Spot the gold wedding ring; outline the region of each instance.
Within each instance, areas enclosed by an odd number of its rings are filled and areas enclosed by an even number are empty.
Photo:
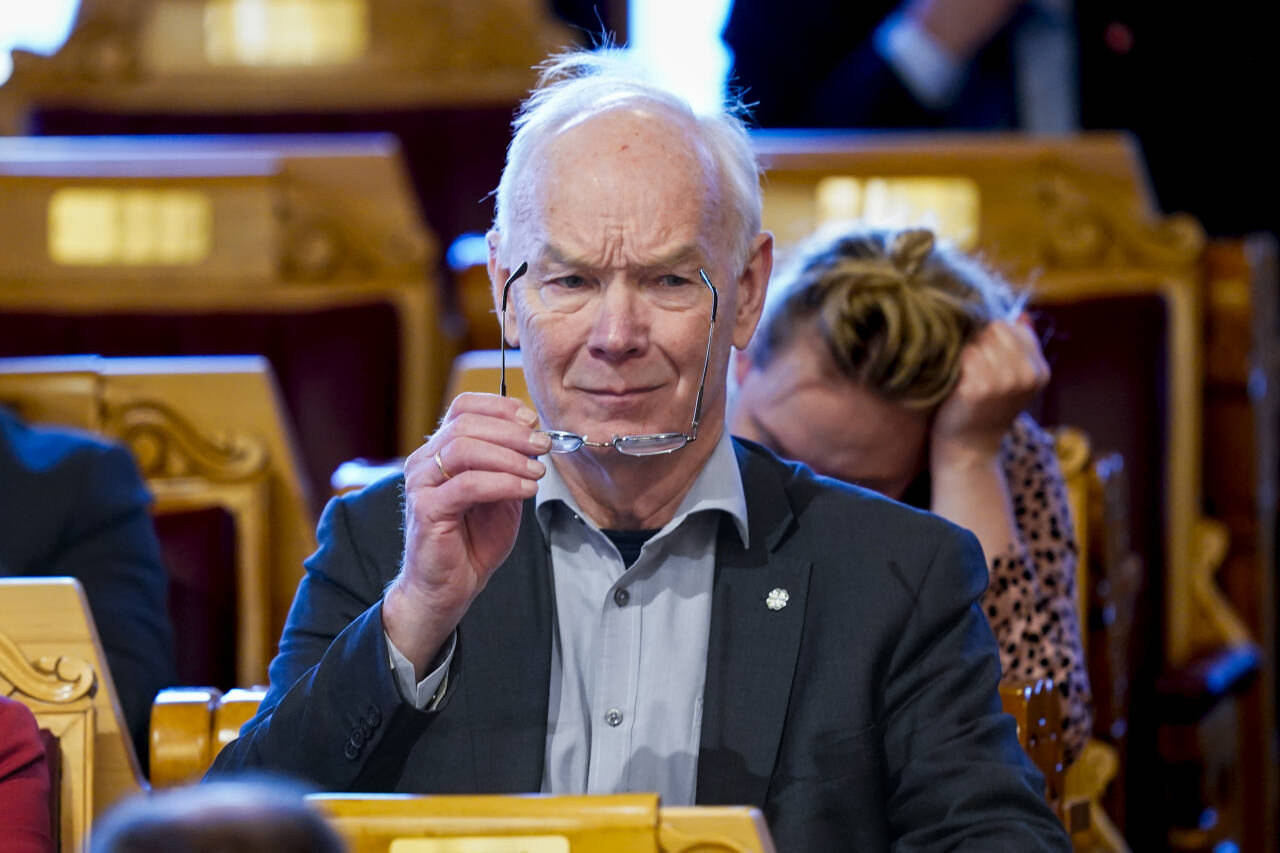
[[[444,478],[445,481],[449,480],[453,477],[447,471],[443,465],[440,454],[438,451],[434,455],[434,460]]]

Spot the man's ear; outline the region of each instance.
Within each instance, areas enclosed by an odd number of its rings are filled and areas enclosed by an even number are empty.
[[[738,294],[732,341],[739,350],[745,350],[761,317],[768,283],[773,265],[773,235],[768,232],[760,232],[753,241],[747,264],[738,281]]]
[[[501,236],[496,229],[492,229],[485,235],[488,248],[487,268],[494,301],[495,314],[501,326],[502,320],[502,292],[506,279],[511,275],[511,270],[503,266],[498,256]],[[507,346],[519,348],[519,335],[513,306],[508,303],[507,328],[499,331],[505,335]]]

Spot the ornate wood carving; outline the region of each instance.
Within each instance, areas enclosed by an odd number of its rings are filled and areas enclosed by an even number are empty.
[[[1197,650],[1215,649],[1223,645],[1234,646],[1250,645],[1254,643],[1253,634],[1222,593],[1216,581],[1217,573],[1224,563],[1229,547],[1230,534],[1226,525],[1214,519],[1200,518],[1195,526],[1193,540],[1194,548],[1190,579],[1192,602],[1197,612],[1190,622],[1194,633],[1193,646]]]
[[[1046,262],[1064,268],[1091,268],[1119,265],[1168,268],[1185,268],[1197,262],[1205,246],[1206,237],[1198,221],[1187,215],[1175,215],[1151,221],[1135,216],[1133,211],[1110,204],[1102,179],[1069,173],[1061,167],[1050,167],[1038,185],[1038,198],[1044,216],[1043,250]]]
[[[95,673],[91,664],[79,658],[67,656],[43,656],[30,663],[15,642],[4,634],[0,634],[0,695],[19,693],[41,702],[56,704],[66,704],[93,694],[96,687]]]
[[[1086,434],[1081,430],[1071,427],[1061,427],[1054,431],[1055,449],[1061,471],[1065,478],[1070,478],[1083,472],[1090,458],[1091,450],[1090,442]]]
[[[230,431],[217,437],[205,435],[195,426],[166,405],[157,402],[141,401],[108,410],[104,430],[127,444],[135,456],[143,476],[148,478],[198,476],[221,482],[246,480],[265,473],[269,455],[265,444],[256,438]]]
[[[314,64],[304,57],[249,62],[244,57],[216,56],[211,44],[212,0],[82,0],[70,38],[55,55],[48,57],[17,50],[12,77],[4,92],[19,104],[57,105],[128,111],[189,112],[367,109],[515,102],[533,85],[533,66],[556,48],[573,43],[576,35],[539,0],[365,0],[351,3],[368,32],[352,53]],[[267,44],[282,36],[268,31]]]
[[[1128,844],[1101,805],[1101,798],[1119,771],[1119,755],[1113,746],[1096,740],[1090,740],[1082,753],[1067,771],[1065,785],[1068,807],[1073,813],[1078,808],[1083,808],[1082,821],[1086,824],[1078,834],[1073,831],[1072,839],[1075,850],[1087,850],[1093,853],[1129,853]]]

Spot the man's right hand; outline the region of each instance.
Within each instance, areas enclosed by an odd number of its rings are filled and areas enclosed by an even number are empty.
[[[505,560],[513,547],[520,523],[523,501],[534,494],[547,468],[534,457],[550,450],[550,437],[536,430],[537,414],[521,401],[489,394],[465,393],[454,399],[438,430],[405,461],[405,551],[400,573],[386,593],[383,608],[384,628],[396,648],[412,662],[419,679],[496,568]]]

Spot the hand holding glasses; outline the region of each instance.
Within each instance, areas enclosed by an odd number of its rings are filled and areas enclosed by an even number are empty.
[[[718,292],[703,269],[699,268],[698,273],[701,280],[711,292],[712,298],[711,318],[699,387],[695,402],[691,426],[688,433],[673,432],[620,436],[615,435],[610,441],[596,442],[576,433],[562,430],[546,429],[541,431],[551,439],[551,453],[571,453],[585,446],[603,448],[611,447],[624,455],[635,456],[646,456],[670,453],[680,449],[696,439],[701,416],[702,401],[718,309]],[[500,347],[501,353],[500,396],[507,396],[505,376],[505,342],[506,314],[509,292],[513,284],[527,272],[529,266],[525,260],[504,283],[501,304],[502,335]],[[552,310],[565,311],[575,310],[589,294],[584,291],[578,296],[573,289],[541,296],[543,304]],[[670,307],[685,307],[677,303],[689,298],[673,290],[669,295],[661,298],[670,303]]]

